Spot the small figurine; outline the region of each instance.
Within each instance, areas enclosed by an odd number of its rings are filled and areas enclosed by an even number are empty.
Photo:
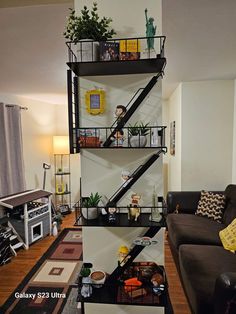
[[[134,205],[138,206],[139,204],[139,202],[141,198],[141,196],[136,193],[135,193],[131,195],[131,205],[136,206]]]
[[[126,107],[122,105],[117,105],[115,112],[115,116],[117,120],[117,123],[120,122],[120,121],[125,115],[127,111]]]
[[[151,17],[147,18],[147,8],[145,9],[146,25],[146,32],[147,42],[147,46],[148,50],[154,49],[154,37],[156,33],[156,25],[154,28],[154,23],[153,25],[154,19]]]
[[[131,256],[129,254],[128,256],[129,250],[127,246],[120,246],[118,252],[118,265],[122,267],[122,266],[126,265],[125,264]]]
[[[141,196],[136,193],[135,193],[131,195],[131,203],[129,207],[128,208],[128,220],[132,220],[137,221],[139,216],[140,216],[141,212],[141,209],[137,206],[139,206],[139,202],[141,198]]]
[[[108,222],[111,223],[115,223],[117,219],[117,211],[116,204],[112,203],[109,203],[107,206],[108,218]]]
[[[162,220],[162,216],[159,210],[159,208],[152,208],[152,212],[150,216],[149,217],[149,221],[158,222],[160,222]]]
[[[92,282],[90,277],[83,277],[82,280],[82,285],[83,283],[81,290],[81,295],[85,298],[90,297],[92,293],[92,284],[91,284]]]
[[[123,185],[124,188],[132,179],[131,174],[128,170],[122,170],[121,177]]]
[[[141,213],[141,209],[138,207],[134,206],[132,207],[128,207],[128,220],[132,220],[137,221]]]
[[[123,147],[124,139],[124,134],[123,130],[118,130],[114,135],[114,146],[119,147]]]
[[[154,294],[158,295],[162,295],[161,294],[164,290],[164,280],[162,275],[158,273],[156,273],[152,276],[151,281],[152,285],[153,285],[152,289]]]

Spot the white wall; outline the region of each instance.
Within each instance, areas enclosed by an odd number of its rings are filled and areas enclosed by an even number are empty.
[[[181,179],[182,175],[181,164],[182,150],[181,146],[182,140],[182,84],[179,85],[175,90],[169,99],[164,105],[169,107],[167,113],[168,117],[165,119],[167,126],[167,132],[166,136],[168,151],[167,157],[165,159],[165,163],[167,164],[168,172],[167,177],[164,179],[168,180],[168,190],[176,191],[181,190]],[[170,146],[170,123],[175,121],[175,155],[171,155],[169,150]]]
[[[214,190],[224,190],[227,185],[232,182],[232,167],[235,167],[232,159],[233,153],[233,144],[235,150],[235,145],[233,140],[234,114],[234,81],[230,80],[218,81],[184,82],[175,91],[170,98],[168,104],[169,108],[169,122],[175,120],[176,122],[176,155],[168,157],[169,175],[168,190],[199,190],[203,189]]]
[[[0,95],[0,99],[5,103],[10,103],[19,105],[24,107],[28,107],[28,110],[21,110],[22,124],[23,147],[24,155],[24,160],[26,180],[26,188],[29,189],[42,188],[43,184],[43,161],[50,164],[53,162],[52,153],[52,136],[56,133],[55,124],[55,105],[45,103],[33,100],[14,95]],[[46,187],[49,191],[53,191],[54,188],[53,183],[53,170],[48,170],[47,174]]]
[[[104,0],[98,0],[98,15],[102,17],[103,16],[110,17],[113,19],[112,26],[117,33],[114,37],[117,38],[137,36],[143,37],[145,36],[146,28],[145,14],[144,11],[146,7],[148,10],[148,17],[154,17],[154,24],[157,25],[157,31],[156,35],[162,35],[162,21],[161,17],[162,7],[161,0],[150,0],[146,1],[142,0],[129,1],[123,0],[116,1]],[[94,1],[95,0],[75,0],[75,8],[79,11],[86,4],[90,10]]]
[[[234,121],[233,138],[233,150],[232,167],[232,183],[236,184],[236,79],[234,82]]]
[[[233,136],[233,118],[234,96],[234,82],[231,80],[223,81],[210,81],[183,83],[182,88],[182,176],[181,180],[182,190],[196,190],[203,189],[220,190],[225,189],[226,185],[232,182],[232,158]]]
[[[85,127],[90,126],[110,126],[114,121],[114,114],[117,103],[126,105],[132,97],[137,89],[146,85],[150,78],[145,75],[114,76],[94,78],[95,82],[85,79],[80,79],[81,95],[81,126]],[[155,152],[155,150],[112,150],[92,150],[82,150],[81,156],[82,186],[82,192],[83,196],[87,196],[96,191],[109,197],[116,191],[121,184],[121,173],[124,168],[132,172],[147,159],[150,154]],[[155,123],[162,125],[162,115],[161,83],[160,81],[153,89],[149,96],[130,120],[129,123],[133,124],[137,121],[142,121],[151,125]],[[150,205],[151,203],[153,188],[155,184],[158,195],[163,195],[162,157],[153,165],[132,188],[132,191],[141,194],[144,205]],[[106,92],[107,104],[105,113],[101,115],[95,116],[90,115],[86,112],[84,96],[85,91],[94,87],[94,85],[100,88],[104,88]],[[129,204],[131,191],[124,198],[120,205],[125,205]]]
[[[17,104],[23,107],[28,107],[28,110],[21,110],[22,124],[23,147],[26,183],[26,188],[29,189],[43,188],[43,163],[45,162],[51,164],[51,169],[47,171],[46,186],[46,190],[54,192],[55,191],[54,180],[54,164],[52,140],[53,135],[68,135],[67,110],[67,105],[57,105],[27,98],[20,96],[4,94],[0,94],[0,100],[5,103]],[[78,154],[74,155],[71,155],[71,173],[72,195],[72,203],[73,203],[79,200],[79,189],[80,167]]]

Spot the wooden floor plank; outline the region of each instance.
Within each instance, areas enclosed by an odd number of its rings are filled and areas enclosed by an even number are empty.
[[[53,236],[49,236],[39,241],[32,245],[28,251],[24,250],[20,250],[17,256],[13,258],[9,264],[0,267],[0,305],[2,305],[10,295],[16,288],[40,258],[46,251],[50,246],[55,239]],[[191,314],[185,295],[182,288],[176,268],[173,260],[171,252],[167,241],[165,241],[165,267],[167,275],[169,286],[169,291],[173,308],[174,310],[174,314]],[[73,227],[74,221],[74,215],[73,213],[64,217],[62,228],[69,228]]]

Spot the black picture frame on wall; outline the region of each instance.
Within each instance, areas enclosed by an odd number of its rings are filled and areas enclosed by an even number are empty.
[[[176,124],[175,121],[172,121],[170,124],[170,153],[173,157],[175,154],[175,128]]]

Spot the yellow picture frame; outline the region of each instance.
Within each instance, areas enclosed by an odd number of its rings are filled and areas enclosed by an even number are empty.
[[[64,194],[65,190],[65,188],[64,183],[57,183],[56,186],[56,194]]]
[[[85,93],[85,97],[86,109],[89,114],[96,115],[104,113],[105,109],[105,90],[95,89],[94,90],[90,90]]]

